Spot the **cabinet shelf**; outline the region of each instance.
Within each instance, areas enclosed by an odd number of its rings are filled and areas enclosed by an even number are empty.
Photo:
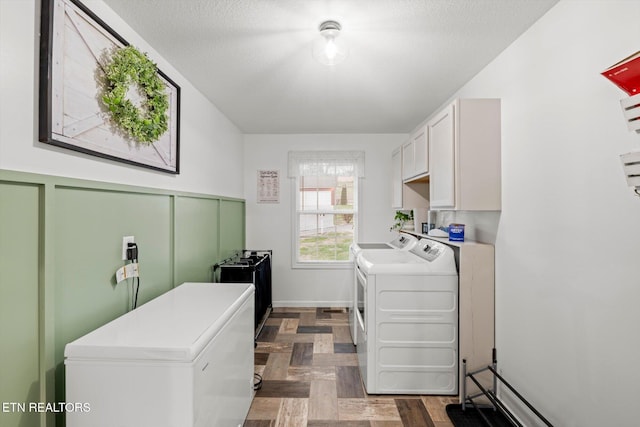
[[[425,183],[429,183],[430,179],[430,176],[428,175],[423,175],[405,181],[405,184]]]

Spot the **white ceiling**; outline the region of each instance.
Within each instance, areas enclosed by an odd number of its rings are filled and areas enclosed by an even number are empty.
[[[556,0],[112,0],[103,0],[245,133],[405,133],[410,131],[501,52],[557,2]],[[350,48],[349,55],[344,62],[332,68],[320,64],[312,58],[311,47],[318,34],[318,24],[330,18],[342,24],[341,36]]]

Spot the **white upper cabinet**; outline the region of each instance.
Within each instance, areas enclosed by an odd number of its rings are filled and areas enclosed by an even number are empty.
[[[403,187],[402,164],[402,147],[399,147],[393,151],[392,156],[392,208],[401,209],[403,206]]]
[[[453,102],[431,118],[427,125],[430,158],[429,173],[430,208],[445,210],[485,210],[490,211],[501,210],[501,156],[500,99],[460,99]]]
[[[405,181],[423,177],[429,172],[429,157],[427,133],[426,127],[421,127],[414,133],[412,135],[409,141],[403,145],[402,154],[402,176]]]
[[[423,175],[429,172],[429,157],[427,133],[426,127],[423,127],[413,135],[412,138],[414,146],[414,176]]]
[[[413,144],[411,140],[402,145],[402,179],[404,180],[408,179],[412,176],[414,167],[414,153]]]
[[[451,104],[439,113],[429,122],[427,126],[430,143],[431,164],[430,177],[430,205],[433,207],[444,208],[455,208],[455,193],[454,178],[455,174],[454,161],[454,105]]]

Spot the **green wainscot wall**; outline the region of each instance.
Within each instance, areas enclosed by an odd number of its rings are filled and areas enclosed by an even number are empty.
[[[5,427],[25,427],[64,426],[64,415],[31,410],[29,404],[64,402],[64,345],[127,312],[130,308],[132,287],[131,280],[116,284],[115,271],[126,263],[121,258],[123,236],[134,236],[139,248],[141,283],[138,306],[187,281],[212,282],[212,265],[245,247],[245,201],[240,199],[114,184],[0,170],[0,406],[0,426]]]

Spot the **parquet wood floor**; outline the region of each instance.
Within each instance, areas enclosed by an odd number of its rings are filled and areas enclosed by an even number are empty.
[[[255,352],[255,372],[263,376],[263,387],[256,392],[244,426],[251,427],[454,427],[444,411],[447,404],[457,402],[452,396],[367,395],[361,380],[356,353],[349,334],[347,310],[342,308],[275,308],[268,319],[257,341]]]

